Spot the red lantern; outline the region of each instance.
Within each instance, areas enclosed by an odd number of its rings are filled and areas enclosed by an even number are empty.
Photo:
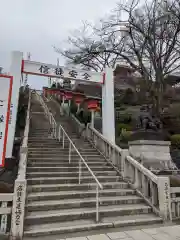
[[[66,100],[71,100],[73,96],[72,92],[65,92],[64,95]]]
[[[76,104],[81,104],[83,101],[85,97],[85,95],[81,93],[74,93],[74,95],[73,93]]]
[[[60,91],[60,96],[63,97],[64,96],[64,92],[62,91]]]
[[[82,103],[83,99],[83,98],[78,97],[76,98],[75,99],[76,104],[78,104]]]
[[[98,107],[98,101],[93,99],[92,99],[88,101],[88,109],[91,110],[96,110]]]

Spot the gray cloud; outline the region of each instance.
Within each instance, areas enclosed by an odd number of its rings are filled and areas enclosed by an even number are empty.
[[[27,52],[31,52],[33,60],[51,63],[55,63],[58,56],[52,49],[52,45],[60,46],[72,30],[80,27],[82,22],[86,20],[92,22],[93,22],[102,17],[107,13],[111,11],[111,9],[115,7],[117,0],[92,0],[90,1],[84,0],[11,0],[0,0],[0,6],[1,10],[0,19],[0,66],[2,65],[8,72],[10,61],[10,51],[15,50],[20,50],[26,55]],[[34,77],[31,77],[31,83],[40,86]],[[60,64],[64,64],[64,59],[60,58]]]

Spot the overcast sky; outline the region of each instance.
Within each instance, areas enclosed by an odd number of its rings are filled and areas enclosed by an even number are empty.
[[[64,59],[54,52],[52,45],[60,46],[72,31],[80,27],[83,21],[97,22],[97,20],[110,12],[116,5],[117,0],[0,0],[0,66],[4,67],[7,72],[9,70],[10,58],[10,51],[15,50],[19,50],[23,52],[26,57],[27,52],[31,52],[32,60],[50,63],[56,63],[57,57],[60,57],[60,64],[64,64]],[[35,87],[39,87],[42,84],[37,84],[37,78],[31,77],[30,81]],[[38,82],[42,80],[42,78],[38,78]]]

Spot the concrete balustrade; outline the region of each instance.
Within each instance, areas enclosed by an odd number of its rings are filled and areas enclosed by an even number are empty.
[[[117,146],[106,140],[98,131],[93,128],[89,126],[87,130],[87,136],[97,149],[98,148],[103,155],[112,162],[113,165],[117,167],[120,171],[123,178],[125,180],[136,190],[139,195],[143,197],[148,204],[153,208],[154,212],[160,216],[166,221],[172,220],[171,207],[170,190],[170,186],[169,177],[161,177],[157,176],[147,169],[141,164],[130,156],[129,157],[128,150],[123,150]]]
[[[180,219],[180,187],[171,187],[170,191],[172,192],[170,192],[171,196],[171,204],[172,214],[172,218],[177,220]]]
[[[28,139],[30,123],[30,119],[31,99],[31,91],[29,91],[28,109],[27,110],[26,121],[23,140],[22,145],[20,151],[20,158],[19,162],[18,175],[16,181],[15,180],[13,199],[12,213],[11,222],[11,239],[14,240],[19,239],[17,240],[22,239],[23,236],[24,222],[25,202],[26,198],[26,184],[27,186],[26,177],[27,158],[28,150],[28,146],[27,148],[28,143]]]

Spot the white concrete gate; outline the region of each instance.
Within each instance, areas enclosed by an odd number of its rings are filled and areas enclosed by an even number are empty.
[[[109,140],[110,142],[115,143],[115,133],[114,110],[114,88],[113,73],[113,69],[108,68],[103,72],[99,73],[91,71],[77,70],[63,67],[55,65],[42,63],[28,60],[23,60],[23,53],[14,51],[12,55],[10,71],[11,76],[13,76],[13,83],[11,103],[11,121],[9,124],[9,129],[8,133],[7,146],[6,157],[8,158],[12,157],[12,153],[16,123],[16,119],[18,106],[19,93],[19,89],[21,85],[21,77],[23,74],[27,74],[47,77],[52,78],[57,78],[66,79],[83,82],[97,83],[102,85],[102,132],[105,138]]]

